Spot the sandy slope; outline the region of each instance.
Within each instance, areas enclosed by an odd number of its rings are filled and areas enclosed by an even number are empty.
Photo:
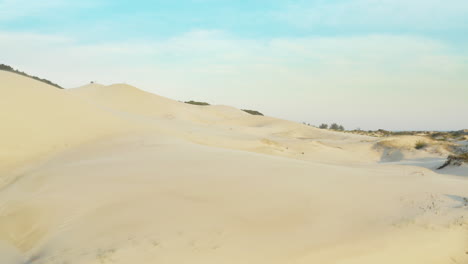
[[[127,122],[104,111],[98,111],[95,107],[75,98],[64,91],[29,78],[5,71],[0,71],[0,120],[1,124],[0,149],[0,172],[23,162],[29,159],[59,151],[78,144],[99,138],[126,132],[137,127],[125,126]],[[2,176],[0,180],[0,187],[8,182],[8,177]]]
[[[347,160],[352,160],[361,162],[376,158],[374,152],[370,151],[372,146],[367,143],[375,141],[375,139],[362,136],[325,131],[296,123],[271,117],[254,116],[229,106],[198,106],[183,103],[142,91],[132,86],[121,84],[106,86],[95,84],[92,84],[66,91],[90,103],[109,111],[122,118],[154,127],[159,131],[199,144],[235,149],[239,149],[268,154],[280,155],[300,159],[311,159],[329,162]],[[344,153],[343,148],[349,151]],[[355,155],[349,155],[351,151]]]
[[[6,182],[0,192],[0,263],[60,264],[67,263],[332,263],[468,263],[468,200],[468,182],[466,178],[439,174],[423,167],[382,163],[384,152],[375,147],[376,140],[368,137],[329,132],[274,118],[253,116],[227,106],[193,106],[146,93],[127,85],[100,86],[92,85],[66,91],[42,85],[22,77],[0,72],[1,93],[13,99],[0,106],[4,112],[15,113],[2,120],[2,126],[9,132],[0,138],[3,154],[11,166],[29,165],[15,181]],[[39,164],[27,160],[51,152],[56,145],[61,146]],[[14,177],[5,165],[1,178],[5,179]],[[420,157],[434,154],[419,152]]]

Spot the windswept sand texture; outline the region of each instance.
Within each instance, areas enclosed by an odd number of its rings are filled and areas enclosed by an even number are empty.
[[[307,126],[269,117],[253,116],[229,106],[194,106],[144,92],[128,85],[103,86],[95,84],[69,90],[61,90],[18,75],[0,71],[0,109],[2,133],[0,137],[0,263],[25,264],[179,263],[212,264],[340,263],[344,264],[389,263],[468,263],[468,179],[462,176],[467,167],[452,168],[453,175],[436,174],[430,164],[424,167],[403,164],[411,158],[443,160],[439,153],[408,148],[416,138],[391,139],[392,143],[378,142],[377,138],[320,130]]]

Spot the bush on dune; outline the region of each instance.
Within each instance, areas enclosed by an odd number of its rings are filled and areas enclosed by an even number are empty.
[[[204,106],[208,106],[211,104],[204,102],[191,101],[193,100],[189,101],[187,101],[184,103],[195,105]]]
[[[246,112],[252,115],[256,115],[263,116],[263,114],[258,111],[254,110],[252,110],[242,109],[242,111]]]
[[[210,104],[206,102],[202,102],[190,100],[191,101],[185,101],[184,103],[195,105],[202,106],[209,106]],[[241,109],[243,111],[248,113],[252,115],[257,115],[262,116],[264,115],[260,112],[255,110]]]
[[[343,131],[345,130],[343,126],[341,125],[336,124],[338,123],[333,123],[330,125],[330,129],[332,130]]]
[[[426,148],[428,145],[429,144],[423,141],[417,141],[415,145],[415,149],[419,150],[422,149]]]
[[[36,76],[32,76],[24,72],[23,72],[16,70],[10,66],[9,65],[1,64],[0,65],[0,70],[6,71],[14,73],[28,77],[36,80],[58,88],[63,89],[61,86],[46,79],[43,79]]]

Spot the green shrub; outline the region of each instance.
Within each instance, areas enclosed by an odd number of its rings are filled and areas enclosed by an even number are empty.
[[[46,79],[43,79],[36,76],[32,76],[28,74],[14,69],[10,66],[4,64],[0,64],[0,70],[6,71],[14,73],[28,77],[44,83],[54,86],[58,88],[63,89],[60,85],[54,83]]]
[[[343,126],[341,125],[336,124],[338,123],[333,123],[330,125],[330,129],[334,130],[343,131],[345,130]]]
[[[423,141],[419,141],[417,142],[416,142],[415,146],[416,147],[414,148],[419,150],[424,148],[428,146],[429,145],[425,142]]]
[[[189,101],[184,102],[188,104],[203,106],[207,106],[211,104],[204,102],[191,101],[193,100]]]
[[[324,123],[320,125],[319,128],[322,129],[328,129],[328,124],[324,124]]]
[[[263,114],[258,111],[254,110],[252,110],[242,109],[242,111],[246,112],[252,115],[255,115],[264,116]]]
[[[0,64],[0,70],[9,71],[14,72],[15,70],[10,66],[4,64]]]

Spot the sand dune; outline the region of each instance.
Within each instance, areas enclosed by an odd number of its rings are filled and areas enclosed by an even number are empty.
[[[145,92],[129,85],[123,84],[105,86],[97,84],[91,84],[78,88],[67,91],[93,104],[128,120],[139,122],[147,126],[157,127],[159,132],[165,132],[173,137],[178,137],[198,144],[257,152],[267,154],[279,155],[301,159],[321,159],[325,162],[339,161],[351,159],[355,161],[366,161],[372,156],[377,159],[368,142],[376,140],[369,137],[326,131],[296,123],[271,117],[257,116],[251,115],[233,107],[217,105],[213,106],[200,106],[187,104]],[[357,155],[350,155],[341,151],[345,147]],[[364,160],[361,155],[368,155]],[[357,149],[366,151],[356,151]]]
[[[0,139],[0,158],[2,162],[0,166],[0,172],[23,163],[27,160],[58,152],[81,143],[134,130],[137,126],[128,126],[127,122],[78,99],[62,90],[23,76],[8,72],[0,71],[1,87],[0,92],[0,116],[2,132]],[[2,176],[0,180],[0,187],[8,181],[8,176]]]
[[[4,132],[0,138],[3,182],[0,191],[0,263],[48,263],[266,263],[270,264],[281,263],[468,263],[468,182],[466,178],[436,173],[428,167],[397,164],[383,158],[387,153],[380,145],[401,151],[400,162],[412,157],[436,157],[437,153],[404,149],[414,138],[394,139],[390,145],[370,137],[326,131],[271,117],[253,116],[229,106],[194,106],[144,92],[134,87],[122,84],[107,86],[95,84],[69,90],[60,90],[16,75],[0,72],[2,125]]]
[[[199,106],[187,104],[143,91],[135,87],[125,84],[118,84],[107,86],[96,84],[92,84],[68,90],[69,93],[80,97],[99,106],[104,107],[118,113],[126,115],[130,114],[135,116],[148,118],[173,120],[173,119],[205,123],[211,123],[222,119],[247,115],[247,113],[231,107],[213,106]],[[205,111],[208,107],[211,111]]]

